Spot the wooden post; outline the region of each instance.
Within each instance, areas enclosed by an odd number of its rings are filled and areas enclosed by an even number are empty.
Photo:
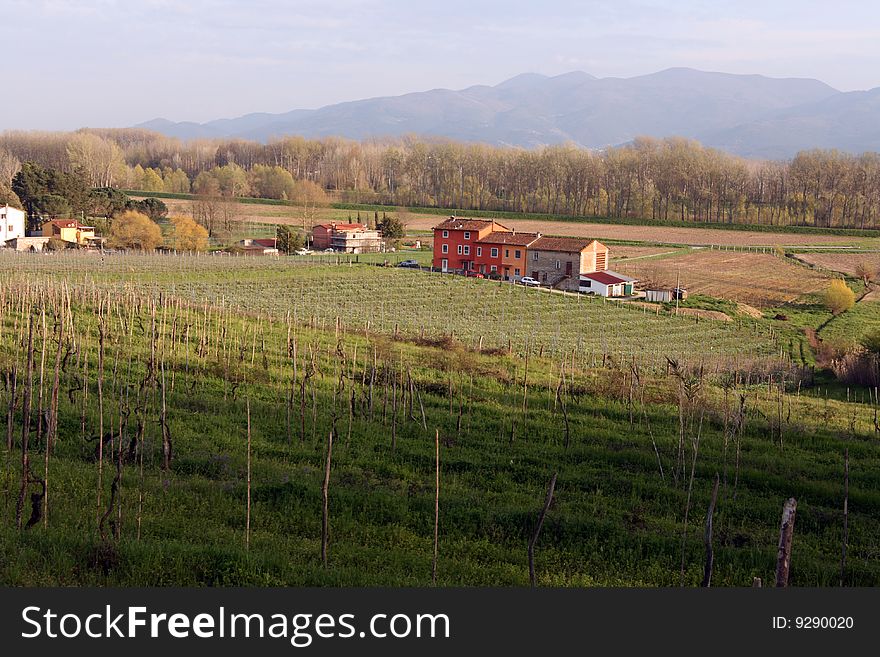
[[[796,511],[797,504],[796,499],[792,497],[786,501],[783,508],[779,543],[777,556],[776,579],[776,587],[787,587],[789,577],[791,553],[792,542]]]
[[[712,543],[713,523],[713,517],[718,495],[719,485],[719,475],[716,473],[711,499],[706,518],[704,539],[706,551],[706,557],[704,571],[704,576],[701,587],[710,587],[714,561],[714,556]]]
[[[328,495],[332,453],[333,439],[332,432],[328,434],[328,440],[324,479],[322,489],[322,531],[321,554],[322,563],[325,569],[328,563],[329,521],[329,512]]]
[[[847,555],[848,537],[848,501],[849,479],[849,469],[848,448],[846,448],[844,454],[844,493],[843,516],[843,529],[842,550],[840,580],[840,587],[844,586]]]
[[[251,510],[251,456],[251,419],[249,397],[246,400],[247,426],[247,489],[246,512],[246,551],[249,551],[250,538]]]
[[[439,440],[439,428],[435,432],[435,513],[434,542],[432,572],[432,583],[436,586],[437,578],[438,551],[439,543],[439,506],[440,484],[440,463]]]
[[[534,532],[528,544],[528,557],[530,582],[533,587],[537,586],[534,562],[534,548],[540,533],[546,515],[552,502],[558,473],[554,473],[549,484],[544,504],[539,516]]]

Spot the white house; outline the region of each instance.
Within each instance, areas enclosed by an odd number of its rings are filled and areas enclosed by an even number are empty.
[[[8,205],[0,206],[0,243],[4,243],[12,239],[20,238],[25,236],[25,213],[21,210],[12,207]]]
[[[629,296],[633,294],[633,289],[636,279],[618,273],[610,270],[585,273],[580,274],[579,291],[582,293],[593,294],[605,297],[612,297]]]

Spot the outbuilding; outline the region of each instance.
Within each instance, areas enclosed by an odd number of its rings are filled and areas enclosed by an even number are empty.
[[[631,296],[634,291],[634,286],[636,279],[608,270],[581,274],[579,291],[583,293],[592,294],[605,297],[616,297]]]

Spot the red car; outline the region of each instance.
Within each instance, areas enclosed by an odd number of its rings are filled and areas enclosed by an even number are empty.
[[[485,278],[483,274],[477,271],[471,270],[469,270],[465,272],[466,277],[471,277],[481,279]]]

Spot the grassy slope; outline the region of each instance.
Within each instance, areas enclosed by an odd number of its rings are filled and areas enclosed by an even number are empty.
[[[350,360],[358,344],[356,380],[376,348],[378,363],[412,372],[425,403],[428,431],[399,409],[396,448],[391,447],[390,402],[383,424],[379,388],[372,423],[360,409],[347,439],[347,393],[334,399],[337,359],[323,355],[316,396],[317,424],[312,427],[310,399],[306,436],[287,438],[286,422],[290,367],[281,365],[287,326],[234,313],[229,324],[228,355],[214,349],[193,374],[197,344],[177,342],[166,366],[175,383],[168,400],[177,456],[170,474],[158,470],[158,428],[152,420],[148,427],[141,540],[136,540],[137,469],[127,467],[123,487],[123,537],[106,573],[94,564],[96,467],[81,436],[79,409],[61,394],[61,440],[52,467],[51,526],[19,533],[10,527],[12,480],[4,486],[5,521],[0,529],[0,580],[5,584],[251,584],[422,585],[430,583],[433,506],[433,428],[447,440],[442,449],[440,584],[526,585],[525,547],[551,472],[560,471],[557,495],[537,547],[539,580],[552,585],[677,585],[685,485],[670,482],[679,431],[673,384],[667,379],[653,382],[647,393],[650,428],[637,418],[631,427],[621,371],[579,368],[570,384],[577,394],[568,399],[573,444],[564,448],[562,415],[553,405],[559,362],[530,357],[528,419],[521,420],[524,361],[518,356],[479,356],[456,347],[422,347],[377,336],[347,336],[343,347]],[[870,436],[870,411],[858,405],[790,396],[783,449],[767,424],[777,408],[775,396],[758,389],[747,390],[749,418],[743,441],[737,495],[733,497],[733,444],[724,458],[722,391],[708,390],[687,543],[687,583],[698,583],[702,566],[702,519],[714,474],[728,472],[716,515],[716,585],[749,585],[753,576],[772,579],[781,503],[792,494],[799,499],[792,578],[797,585],[829,585],[837,583],[841,532],[842,448],[848,446],[851,458],[849,583],[880,585],[876,548],[880,525],[880,448]],[[117,392],[122,382],[142,380],[148,355],[148,305],[127,334],[120,328],[112,332],[107,354],[119,354]],[[319,565],[320,487],[325,438],[335,409],[340,409],[330,492],[331,526],[330,568]],[[245,451],[244,397],[251,399],[254,445],[251,551],[244,551]],[[295,328],[301,351],[312,343],[322,355],[337,349],[335,332]],[[95,316],[86,305],[77,311],[77,325],[90,328],[84,345],[94,374],[96,345]],[[2,357],[8,363],[13,314],[6,313]],[[193,271],[187,280],[227,281],[222,274]],[[667,478],[661,481],[650,437],[657,439]],[[185,323],[202,326],[201,312],[192,310]],[[93,432],[98,418],[90,405],[86,424]],[[256,330],[263,331],[253,358],[250,346]],[[447,396],[450,370],[454,394],[452,414]],[[461,430],[457,431],[459,398],[464,395]],[[104,284],[123,277],[115,272],[103,274]],[[116,417],[115,404],[108,401],[107,419]],[[853,412],[858,418],[853,435],[848,428]],[[516,438],[511,441],[511,420],[517,420]]]

